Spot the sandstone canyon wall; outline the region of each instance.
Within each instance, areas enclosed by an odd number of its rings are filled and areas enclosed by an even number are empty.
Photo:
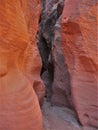
[[[0,65],[0,130],[42,130],[42,117],[39,104],[42,105],[44,96],[45,95],[47,100],[53,105],[55,105],[67,107],[76,113],[76,117],[82,126],[87,126],[98,127],[98,117],[97,80],[97,69],[98,65],[97,60],[97,22],[98,18],[97,14],[97,10],[98,0],[32,0],[1,0],[0,3]],[[44,84],[45,84],[46,94],[44,90]],[[43,85],[42,79],[44,83]]]
[[[38,29],[38,25],[39,17],[41,9],[40,2],[39,0],[4,0],[0,1],[0,130],[42,130],[42,118],[38,101],[38,98],[41,104],[44,96],[44,86],[40,78],[41,62],[41,60],[38,51],[36,41],[36,34]]]
[[[82,125],[86,126],[98,127],[98,111],[97,84],[97,69],[98,65],[97,60],[97,19],[98,19],[97,10],[98,1],[96,0],[59,0],[45,0],[47,1],[42,0],[42,8],[43,6],[42,14],[40,19],[39,34],[39,42],[38,44],[43,63],[43,66],[41,75],[46,87],[46,96],[47,100],[51,102],[54,105],[64,106],[70,108],[76,112],[77,117]]]
[[[96,0],[90,1],[92,0],[84,0],[80,1],[78,0],[74,0],[74,4],[72,0],[65,0],[64,11],[63,9],[62,20],[62,41],[64,52],[64,54],[68,68],[71,78],[71,89],[73,101],[76,110],[78,114],[78,116],[82,125],[89,125],[93,126],[98,127],[98,109],[97,88],[98,90],[97,77],[98,66],[97,59],[97,32],[97,20],[98,16],[97,11],[98,4]]]

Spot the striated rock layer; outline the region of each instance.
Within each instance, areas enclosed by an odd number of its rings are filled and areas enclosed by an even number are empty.
[[[97,86],[97,69],[98,65],[97,60],[97,26],[98,28],[97,22],[98,14],[97,16],[98,1],[94,0],[73,0],[65,0],[65,2],[62,17],[62,42],[64,53],[65,58],[71,78],[71,89],[73,101],[76,110],[80,121],[82,125],[87,125],[91,126],[98,127],[98,109]]]
[[[38,28],[38,23],[40,12],[40,4],[39,0],[8,0],[10,1],[2,0],[4,1],[0,1],[0,53],[0,130],[42,130],[42,119],[39,105],[38,100],[39,98],[40,103],[42,103],[44,92],[43,84],[40,78],[41,60],[38,51],[36,43],[36,35]]]
[[[44,89],[44,85],[41,79],[40,78],[40,73],[42,66],[42,64],[38,49],[36,42],[37,42],[36,40],[37,38],[38,24],[41,11],[41,5],[40,0],[28,0],[30,1],[26,0],[22,0],[21,3],[23,10],[24,15],[27,25],[28,32],[29,36],[29,44],[27,48],[26,49],[26,53],[24,59],[25,57],[24,71],[26,75],[29,79],[38,97],[40,105],[42,105],[45,92]]]

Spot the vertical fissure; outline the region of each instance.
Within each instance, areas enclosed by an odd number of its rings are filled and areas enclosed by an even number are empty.
[[[41,76],[44,83],[46,87],[46,99],[51,102],[51,104],[68,107],[72,109],[73,107],[73,105],[71,97],[71,90],[70,79],[70,75],[67,68],[64,57],[62,49],[61,40],[61,18],[64,4],[64,0],[52,0],[48,2],[48,4],[44,1],[42,0],[42,12],[40,18],[39,24],[38,41],[38,46],[39,50],[42,60],[43,65],[42,67]]]

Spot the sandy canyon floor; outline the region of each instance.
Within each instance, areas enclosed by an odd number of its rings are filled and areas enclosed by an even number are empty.
[[[64,107],[52,106],[51,106],[45,99],[44,104],[42,108],[43,117],[44,123],[44,130],[98,130],[91,127],[84,127],[84,128],[80,125],[79,124],[75,117],[75,113],[69,109]]]

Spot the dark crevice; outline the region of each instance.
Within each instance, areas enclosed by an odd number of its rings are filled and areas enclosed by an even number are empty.
[[[47,6],[48,6],[46,11],[46,5],[45,1],[42,0],[42,11],[39,22],[38,42],[38,46],[39,50],[42,60],[43,65],[42,67],[41,74],[42,80],[43,80],[46,87],[46,99],[52,103],[56,104],[55,98],[54,98],[58,93],[58,97],[59,99],[61,94],[64,98],[66,103],[63,102],[65,101],[57,102],[58,106],[60,102],[61,105],[65,105],[68,107],[73,109],[74,108],[72,103],[71,94],[70,80],[70,76],[68,71],[67,66],[64,62],[65,62],[62,50],[61,49],[61,36],[56,37],[56,33],[60,33],[60,28],[56,26],[55,26],[62,14],[64,4],[64,0],[61,1],[55,0],[50,1]],[[58,89],[62,86],[64,90],[65,89],[64,92],[62,89]],[[55,8],[53,9],[54,4],[55,4]],[[57,81],[55,80],[58,78],[59,78]],[[61,90],[59,91],[57,93],[57,90]],[[60,72],[59,73],[59,74],[56,73]],[[65,79],[63,78],[64,76],[65,78]],[[60,53],[59,51],[60,49]],[[60,26],[60,23],[59,24]],[[64,87],[65,85],[65,88]]]
[[[61,23],[60,22],[60,17],[61,19],[64,4],[64,0],[61,1],[55,0],[50,1],[48,4],[47,11],[46,8],[46,4],[44,0],[42,0],[42,11],[39,22],[38,42],[38,46],[39,50],[42,60],[43,65],[42,68],[41,73],[41,77],[45,85],[46,91],[45,97],[47,101],[48,101],[52,104],[51,105],[63,106],[67,107],[72,110],[76,113],[76,118],[80,125],[81,125],[78,119],[78,116],[76,111],[72,100],[71,85],[71,81],[70,76],[66,62],[64,58],[63,52],[61,48],[62,48],[61,41],[61,36],[60,31],[61,31],[60,27]],[[57,7],[52,10],[54,3],[57,4]]]

